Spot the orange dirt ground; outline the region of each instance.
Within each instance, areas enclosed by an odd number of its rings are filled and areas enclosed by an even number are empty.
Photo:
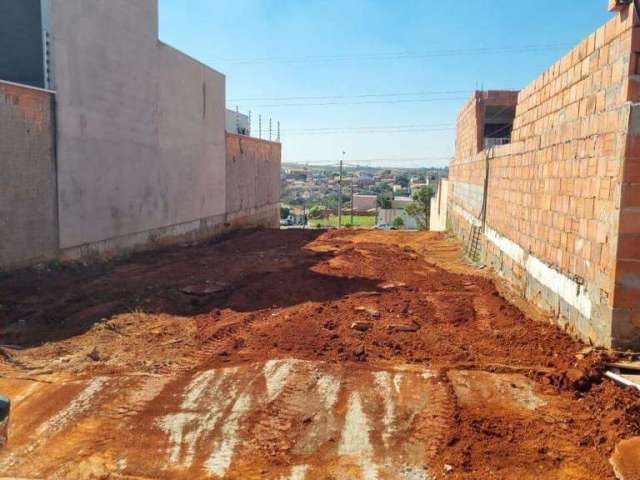
[[[439,234],[420,232],[344,230],[340,231],[265,230],[234,235],[209,244],[178,247],[95,265],[53,265],[0,276],[0,392],[14,398],[9,443],[0,453],[0,476],[28,478],[196,478],[350,479],[354,478],[461,479],[614,479],[609,459],[618,441],[640,434],[640,404],[637,393],[621,388],[602,378],[602,363],[612,356],[579,343],[512,295],[490,272],[464,264],[458,244]],[[337,385],[332,402],[327,403],[326,385]],[[206,417],[219,408],[219,417]]]

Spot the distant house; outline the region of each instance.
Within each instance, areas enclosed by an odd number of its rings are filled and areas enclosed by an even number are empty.
[[[403,185],[398,184],[394,184],[392,188],[395,197],[396,196],[404,196],[409,195],[409,189],[402,186]]]
[[[426,187],[429,185],[428,180],[427,183],[412,183],[410,186],[410,193],[413,194],[421,189],[421,188]]]
[[[357,181],[356,183],[361,186],[367,186],[371,185],[375,183],[375,179],[373,175],[369,172],[363,171],[361,171],[357,173]]]
[[[411,202],[412,204],[412,198],[410,197],[395,197],[392,201],[392,209],[403,209],[407,207]]]
[[[287,178],[293,180],[307,182],[308,172],[306,169],[298,168],[291,168],[286,171],[286,174]]]
[[[402,228],[407,229],[418,229],[418,225],[415,218],[407,214],[406,209],[407,206],[412,203],[412,199],[409,197],[396,197],[392,200],[390,209],[378,209],[378,225],[387,225],[392,226],[396,218],[401,218],[403,222]]]
[[[377,204],[377,196],[373,195],[355,194],[353,197],[353,210],[355,211],[364,212],[376,208]]]
[[[227,133],[237,134],[242,135],[250,135],[250,120],[249,116],[232,110],[226,109],[225,112],[225,129]]]
[[[418,225],[416,219],[413,217],[408,215],[404,208],[393,208],[389,209],[379,209],[378,214],[377,225],[384,225],[393,226],[394,222],[396,218],[401,218],[403,222],[402,229],[418,229]]]

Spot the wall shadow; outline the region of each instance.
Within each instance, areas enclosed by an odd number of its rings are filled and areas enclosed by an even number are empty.
[[[376,290],[378,281],[369,278],[321,274],[312,268],[336,255],[332,252],[314,252],[307,247],[321,235],[321,230],[286,230],[256,230],[233,233],[211,242],[190,246],[173,247],[137,254],[110,262],[87,265],[51,265],[45,269],[26,269],[3,275],[0,279],[0,343],[20,348],[28,348],[81,335],[98,322],[118,314],[137,311],[185,316],[204,314],[220,308],[229,308],[243,313],[269,308],[282,308],[306,302],[330,302],[356,292]]]

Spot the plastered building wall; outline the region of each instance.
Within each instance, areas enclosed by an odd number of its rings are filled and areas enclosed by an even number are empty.
[[[0,266],[18,266],[54,258],[57,252],[57,207],[53,119],[53,94],[46,91],[0,81]]]
[[[450,167],[449,225],[460,238],[468,242],[472,224],[482,228],[482,259],[509,279],[523,295],[554,315],[559,322],[583,338],[608,346],[638,346],[640,342],[640,323],[637,317],[640,283],[633,267],[640,258],[637,225],[626,217],[634,215],[638,201],[634,161],[635,153],[634,102],[638,100],[637,65],[638,35],[635,31],[633,7],[628,7],[584,40],[518,94],[511,144],[485,150],[473,151],[473,135],[479,135],[477,118],[481,118],[481,94],[476,93],[459,115],[456,156]],[[629,268],[630,276],[621,281],[621,268]]]
[[[225,143],[224,118],[225,77],[158,40],[157,0],[61,0],[52,4],[52,25],[58,112],[58,184],[60,219],[60,247],[71,251],[93,245],[99,248],[116,248],[146,241],[155,236],[172,235],[198,229],[203,219],[209,223],[223,223],[225,211]]]

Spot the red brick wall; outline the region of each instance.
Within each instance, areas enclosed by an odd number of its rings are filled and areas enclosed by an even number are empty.
[[[17,114],[21,116],[34,127],[40,131],[43,129],[51,127],[51,105],[53,94],[47,91],[26,86],[0,81],[0,91],[2,95],[2,103],[7,106],[12,106]]]
[[[456,134],[455,162],[451,167],[456,168],[460,177],[467,181],[469,180],[468,175],[464,175],[469,171],[463,167],[466,163],[473,159],[480,149],[479,139],[480,135],[480,121],[479,117],[481,113],[479,107],[479,97],[482,92],[475,92],[458,114],[456,127],[457,135]]]
[[[617,259],[615,279],[614,312],[624,325],[628,320],[630,324],[629,328],[640,328],[640,108],[636,105],[632,105],[625,145],[625,162],[622,169],[619,195],[620,199],[620,214],[617,251]],[[631,49],[632,53],[630,65],[630,74],[627,80],[627,98],[634,103],[640,101],[640,59],[639,54],[633,52],[640,52],[640,33],[634,28]]]
[[[57,202],[54,142],[53,107],[53,94],[45,91],[0,81],[0,269],[20,266],[53,258],[57,252],[58,245],[57,230]]]
[[[632,26],[634,14],[632,8],[624,11],[588,37],[519,93],[511,144],[469,156],[457,154],[449,171],[455,192],[457,182],[478,184],[485,176],[486,157],[490,157],[487,208],[487,225],[567,277],[587,286],[594,307],[594,315],[603,315],[603,306],[638,308],[638,283],[628,299],[616,283],[616,267],[631,269],[639,263],[619,261],[617,250],[639,261],[640,216],[635,209],[640,200],[640,190],[634,182],[640,179],[640,136],[627,138],[630,110],[629,103],[640,89],[633,76],[636,60],[632,56],[636,41]],[[470,119],[475,117],[469,102],[463,109],[458,124],[458,145],[467,146],[478,129]],[[523,275],[522,267],[506,257],[507,267],[516,280]],[[453,208],[451,214],[453,223],[463,232],[467,223]],[[638,161],[625,160],[626,145]],[[497,247],[487,241],[488,252],[498,256]],[[583,336],[602,337],[601,332],[583,332]],[[620,223],[621,192],[623,209]],[[627,330],[624,335],[635,334]]]
[[[226,138],[226,211],[229,222],[239,227],[257,225],[279,227],[280,178],[281,160],[281,144],[252,137],[227,133]]]

